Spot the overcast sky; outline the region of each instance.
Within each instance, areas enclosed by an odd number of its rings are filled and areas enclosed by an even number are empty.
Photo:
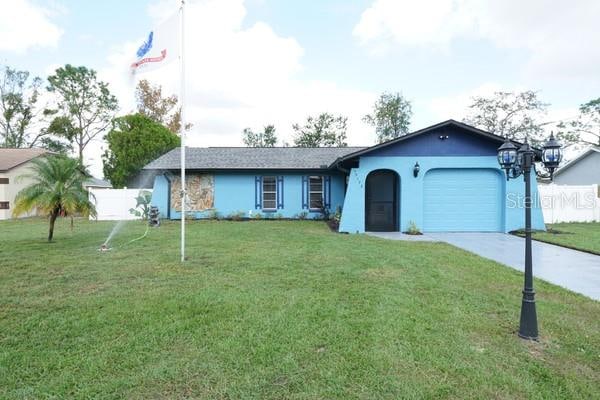
[[[375,142],[374,131],[360,121],[382,91],[399,91],[412,101],[414,113],[411,129],[418,129],[449,118],[463,119],[471,96],[501,90],[537,90],[541,99],[551,104],[548,120],[575,115],[579,104],[600,96],[600,0],[502,0],[373,0],[288,1],[280,0],[187,0],[187,118],[195,125],[188,139],[191,146],[218,146],[241,145],[241,131],[245,126],[257,129],[266,124],[274,123],[280,138],[290,141],[292,123],[302,121],[307,115],[325,111],[349,116],[349,142],[353,145],[369,145]],[[132,112],[134,83],[128,77],[128,66],[143,39],[154,26],[177,10],[178,1],[108,0],[99,1],[57,0],[4,0],[0,17],[0,62],[45,77],[58,66],[68,63],[95,68],[118,97],[122,113]],[[167,92],[177,93],[178,77],[176,64],[143,76],[164,87]],[[97,142],[85,153],[95,175],[101,176],[101,143]]]

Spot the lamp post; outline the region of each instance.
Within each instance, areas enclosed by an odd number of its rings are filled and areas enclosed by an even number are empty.
[[[507,181],[523,175],[525,184],[525,196],[524,200],[525,210],[525,262],[524,285],[520,318],[519,337],[530,340],[538,340],[538,331],[535,298],[535,292],[533,286],[532,260],[531,215],[531,173],[535,159],[535,153],[527,141],[518,149],[507,137],[505,141],[498,149],[498,161],[501,167],[506,171]],[[551,133],[549,140],[544,144],[542,152],[542,163],[549,172],[551,181],[554,171],[560,163],[562,156],[561,146]]]

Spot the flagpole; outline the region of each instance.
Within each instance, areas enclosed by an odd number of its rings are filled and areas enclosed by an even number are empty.
[[[185,135],[186,116],[185,111],[185,72],[184,53],[185,49],[184,30],[185,17],[184,16],[185,0],[181,0],[180,15],[180,81],[181,85],[180,90],[181,112],[180,126],[181,160],[180,165],[181,163],[181,262],[185,262],[185,227],[186,197],[185,162],[186,162]]]

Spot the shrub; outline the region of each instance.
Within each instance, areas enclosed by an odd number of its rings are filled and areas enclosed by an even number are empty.
[[[254,213],[252,213],[251,216],[252,219],[259,220],[263,219],[263,217],[262,213],[258,212]]]
[[[220,218],[221,217],[219,212],[215,209],[209,209],[206,214],[206,218],[210,220],[219,220]]]
[[[409,227],[406,233],[412,235],[419,235],[423,234],[421,232],[414,221],[410,220],[412,221],[409,221]]]
[[[336,209],[335,213],[332,215],[331,219],[338,224],[340,223],[341,217],[341,213],[342,211],[340,206],[339,205]]]
[[[274,218],[280,220],[284,218],[282,214],[280,213],[276,213],[274,216]]]
[[[229,214],[227,218],[234,221],[239,221],[243,220],[245,216],[245,212],[243,211],[237,211]]]
[[[308,215],[308,213],[307,211],[303,211],[298,214],[297,215],[296,217],[301,220],[303,220],[307,219]]]
[[[129,208],[129,213],[137,217],[141,217],[142,220],[147,220],[150,208],[150,205],[152,197],[152,192],[145,190],[140,190],[136,198],[136,208]]]

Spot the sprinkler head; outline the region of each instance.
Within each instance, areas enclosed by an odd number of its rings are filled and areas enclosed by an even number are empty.
[[[98,250],[102,252],[108,251],[111,249],[107,246],[106,242],[105,244],[102,244]]]

